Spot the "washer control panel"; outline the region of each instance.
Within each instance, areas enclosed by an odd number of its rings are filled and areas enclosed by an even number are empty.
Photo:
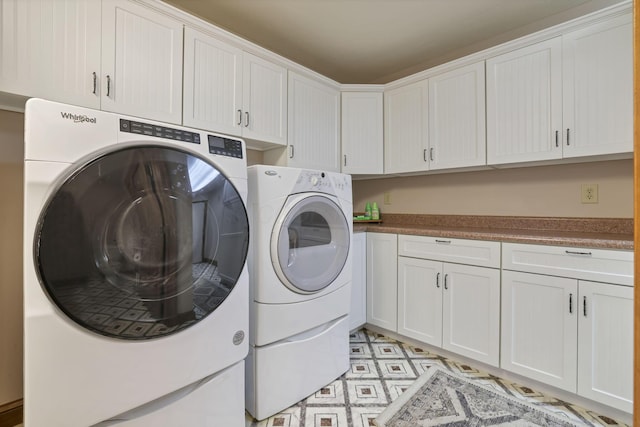
[[[209,150],[210,154],[215,154],[238,158],[243,158],[242,149],[242,143],[241,141],[214,135],[207,135],[208,140]]]
[[[123,119],[120,119],[120,131],[162,138],[191,143],[200,144],[200,134],[198,133],[152,124]]]
[[[174,140],[184,142],[197,144],[201,144],[201,135],[196,132],[164,126],[125,119],[120,119],[120,131],[130,133]],[[242,141],[215,135],[207,135],[208,151],[212,154],[227,156],[228,157],[243,158]]]

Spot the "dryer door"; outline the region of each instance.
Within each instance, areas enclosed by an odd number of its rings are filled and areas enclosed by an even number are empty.
[[[248,219],[243,201],[230,180],[213,164],[188,152],[157,146],[136,146],[109,152],[77,168],[62,181],[44,206],[36,228],[34,255],[40,282],[51,300],[72,320],[83,327],[100,334],[121,339],[151,339],[177,332],[203,319],[220,305],[234,288],[244,266],[248,247]]]
[[[350,230],[348,221],[338,204],[331,198],[325,195],[310,193],[290,196],[287,200],[273,230],[271,242],[271,257],[276,273],[282,282],[293,291],[305,294],[315,293],[327,287],[336,279],[343,269],[347,260],[350,244]]]

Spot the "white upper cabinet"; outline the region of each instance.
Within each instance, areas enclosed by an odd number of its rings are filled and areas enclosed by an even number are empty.
[[[341,129],[342,141],[342,172],[352,174],[382,174],[384,150],[383,145],[383,93],[366,91],[354,92],[349,91],[341,94],[342,103],[341,107],[342,123]]]
[[[429,169],[428,154],[428,79],[416,83],[385,91],[384,98],[384,135],[384,170],[386,174],[396,173],[425,171]]]
[[[158,120],[164,122],[180,124],[182,119],[182,70],[183,48],[183,24],[166,15],[125,0],[104,0],[102,4],[102,73],[101,108],[105,110]]]
[[[245,52],[208,34],[186,27],[185,32],[183,125],[244,137],[251,140],[248,144],[256,148],[261,149],[286,144],[287,136],[287,70],[280,66]]]
[[[242,74],[243,54],[241,50],[210,36],[190,28],[185,27],[183,125],[234,135],[241,135],[243,117],[242,112]]]
[[[585,156],[631,154],[633,150],[632,26],[630,13],[612,18],[540,43],[510,52],[487,60],[487,164],[527,162]]]
[[[243,60],[242,119],[241,123],[242,129],[241,136],[257,141],[280,145],[286,145],[287,141],[287,69],[251,54],[243,52]]]
[[[485,65],[483,61],[466,66],[429,78],[429,100],[428,115],[429,137],[429,156],[430,170],[486,165],[485,98]]]
[[[99,109],[100,49],[101,7],[100,2],[81,0],[54,1],[48,0],[0,0],[0,91],[30,97],[39,97],[61,102]]]
[[[562,77],[561,62],[561,37],[553,39],[507,53],[487,60],[487,164],[495,164],[556,159],[561,157],[562,99],[561,81]]]
[[[569,33],[563,36],[563,125],[564,136],[563,157],[575,157],[606,154],[629,153],[633,152],[633,53],[632,16],[628,14],[602,22],[581,30]]]
[[[291,72],[289,78],[288,109],[289,107],[288,121],[289,143],[287,153],[286,165],[294,167],[332,171],[340,171],[339,157],[340,153],[340,93],[338,89],[310,78]]]

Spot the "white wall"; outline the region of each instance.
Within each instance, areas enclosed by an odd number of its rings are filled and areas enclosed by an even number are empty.
[[[24,115],[0,110],[0,193],[2,197],[0,204],[0,349],[0,405],[23,398],[23,364],[23,325],[22,294],[23,290],[22,271],[23,181],[23,127]]]

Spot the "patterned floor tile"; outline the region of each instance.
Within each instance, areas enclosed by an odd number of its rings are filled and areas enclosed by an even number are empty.
[[[348,394],[350,405],[386,405],[389,403],[384,390],[381,380],[355,380],[347,382]]]
[[[339,379],[322,388],[306,399],[306,405],[312,405],[316,404],[323,405],[344,405],[345,401],[343,385],[342,381]]]
[[[397,379],[415,379],[417,376],[408,360],[404,359],[380,359],[378,362],[381,376],[386,379],[390,378]]]
[[[401,346],[395,343],[372,343],[371,346],[374,356],[378,358],[391,358],[396,359],[405,357]]]
[[[559,400],[526,386],[514,383],[497,377],[468,364],[459,362],[428,351],[422,348],[397,341],[383,335],[363,329],[350,334],[350,369],[340,378],[334,381],[307,398],[281,413],[260,422],[247,418],[246,427],[373,427],[373,419],[414,382],[416,378],[425,372],[432,366],[437,365],[497,390],[520,398],[590,427],[627,426],[583,408]]]
[[[367,343],[351,343],[350,346],[350,358],[372,358],[372,353],[370,348]]]
[[[348,422],[346,409],[343,405],[342,407],[307,407],[305,418],[305,426],[330,427],[348,427]]]
[[[383,406],[379,406],[373,407],[351,407],[351,423],[349,427],[372,427],[376,425],[372,421],[386,408]]]
[[[379,374],[374,359],[352,359],[350,368],[345,375],[346,379],[350,380],[351,379],[379,378]]]

